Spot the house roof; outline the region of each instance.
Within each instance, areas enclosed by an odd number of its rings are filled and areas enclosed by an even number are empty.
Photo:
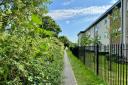
[[[92,28],[90,27],[92,27],[102,20],[103,19],[109,14],[111,14],[112,10],[116,7],[121,7],[121,0],[120,0],[116,3],[103,14],[94,22],[85,30],[83,31],[81,31],[78,33],[78,37],[81,33],[85,33],[86,32],[90,29]]]

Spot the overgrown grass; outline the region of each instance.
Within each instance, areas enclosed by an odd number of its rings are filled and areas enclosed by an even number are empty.
[[[123,85],[127,85],[127,81],[128,81],[127,79],[126,81],[128,73],[127,68],[128,65],[124,63],[120,64],[122,63],[117,63],[113,61],[111,61],[111,71],[110,68],[110,59],[109,61],[105,55],[99,55],[99,74],[100,78],[108,83],[108,85],[118,85],[122,84]],[[86,67],[88,67],[91,71],[96,72],[96,56],[95,58],[94,53],[90,52],[89,51],[86,55],[86,59],[85,60]],[[82,62],[84,61],[83,59]]]
[[[74,56],[70,50],[67,50],[68,55],[73,69],[75,75],[78,85],[106,85],[108,84],[104,84],[106,83],[104,82],[98,77],[90,70],[79,60]]]

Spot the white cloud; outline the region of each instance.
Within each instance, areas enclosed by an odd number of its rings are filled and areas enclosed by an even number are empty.
[[[71,9],[62,9],[56,10],[52,10],[47,14],[50,16],[54,19],[57,20],[61,20],[68,19],[79,16],[80,16],[95,15],[104,13],[108,8],[110,8],[111,5],[107,5],[103,6],[93,6],[85,8],[81,8]]]
[[[64,2],[63,5],[69,5],[71,3],[69,2]]]
[[[109,3],[113,4],[117,2],[119,0],[111,0],[111,2]]]
[[[75,0],[66,0],[65,2],[64,0],[64,3],[61,4],[65,6],[70,4]]]
[[[70,24],[70,21],[68,20],[67,19],[66,24]]]

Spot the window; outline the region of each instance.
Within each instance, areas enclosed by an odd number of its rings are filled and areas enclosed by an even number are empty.
[[[96,25],[95,30],[95,36],[99,35],[98,34],[98,25]]]
[[[96,25],[95,32],[98,32],[98,25]]]
[[[107,19],[105,19],[104,22],[104,24],[107,24]]]
[[[122,28],[121,30],[121,27],[117,30],[121,32]]]

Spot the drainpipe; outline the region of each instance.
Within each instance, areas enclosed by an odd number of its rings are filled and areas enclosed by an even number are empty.
[[[127,2],[128,0],[121,0],[121,5],[122,9],[121,13],[122,11],[122,24],[121,22],[122,28],[122,35],[123,39],[122,37],[122,43],[125,45],[124,50],[124,56],[127,57],[128,57],[126,49],[127,49],[126,43],[127,44],[128,44],[127,37],[127,31],[126,33],[127,29],[127,22],[126,24],[127,20],[126,22],[127,15],[126,17],[127,11]]]
[[[122,33],[121,38],[122,36],[121,41],[121,43],[125,44],[123,43],[125,43],[124,40],[124,33],[125,35],[124,30],[124,23],[123,25],[124,19],[124,15],[123,17],[124,13],[123,14],[124,10],[123,12],[124,7],[123,4],[123,0],[121,0],[121,24],[122,32],[121,30]]]
[[[127,43],[126,40],[127,42],[126,37],[126,27],[127,29],[126,24],[126,14],[127,10],[126,3],[127,5],[127,0],[121,0],[121,5],[122,9],[121,13],[122,11],[122,36],[123,36],[122,40],[123,38],[122,42],[123,44],[127,44]]]

